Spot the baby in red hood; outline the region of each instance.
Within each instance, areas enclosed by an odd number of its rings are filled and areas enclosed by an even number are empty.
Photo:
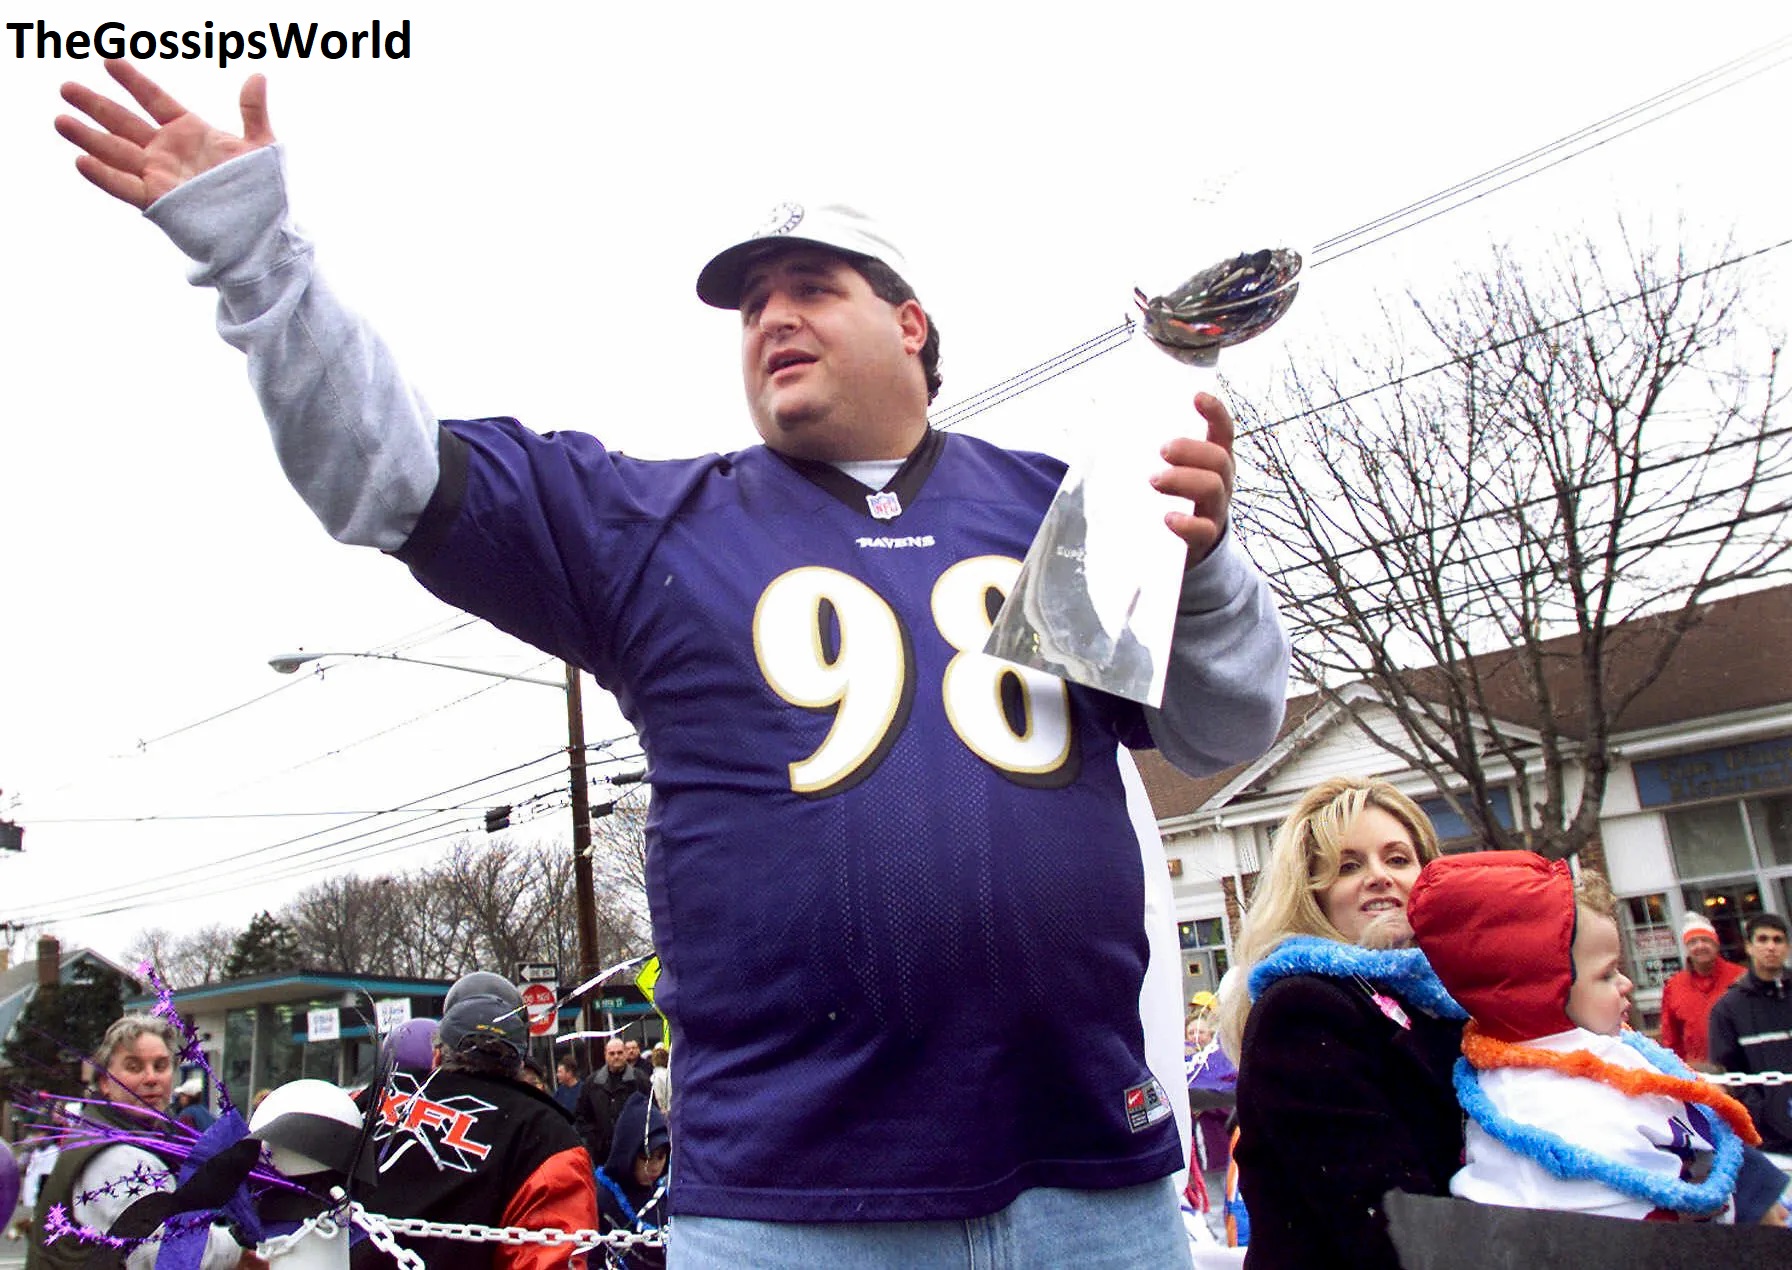
[[[1585,869],[1577,887],[1566,865],[1523,850],[1446,856],[1428,863],[1408,897],[1407,911],[1418,945],[1447,989],[1471,1015],[1456,1076],[1456,1090],[1467,1114],[1464,1167],[1452,1178],[1451,1193],[1473,1201],[1635,1218],[1729,1218],[1743,1141],[1758,1142],[1746,1112],[1735,1100],[1693,1077],[1671,1054],[1626,1028],[1632,982],[1624,975],[1612,893],[1602,876]]]

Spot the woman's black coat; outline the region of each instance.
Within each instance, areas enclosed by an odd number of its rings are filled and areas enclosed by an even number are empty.
[[[1399,1270],[1380,1199],[1390,1189],[1443,1196],[1463,1154],[1462,1117],[1449,1081],[1459,1049],[1462,1022],[1435,1018],[1407,1005],[1411,1029],[1403,1029],[1378,1006],[1364,981],[1301,974],[1273,982],[1260,996],[1247,1019],[1238,1090],[1240,1184],[1251,1224],[1246,1266],[1253,1270],[1342,1268]]]

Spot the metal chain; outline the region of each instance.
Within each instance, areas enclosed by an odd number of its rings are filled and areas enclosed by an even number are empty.
[[[663,1231],[636,1232],[626,1231],[599,1232],[591,1229],[567,1230],[552,1228],[491,1227],[475,1223],[453,1223],[414,1219],[394,1218],[368,1212],[357,1202],[349,1206],[353,1220],[367,1230],[370,1238],[375,1238],[376,1228],[385,1235],[401,1234],[417,1238],[434,1238],[465,1242],[485,1242],[512,1245],[535,1245],[556,1246],[572,1244],[584,1249],[602,1245],[622,1251],[636,1248],[661,1248],[666,1245]],[[383,1249],[386,1245],[376,1240]]]
[[[285,1256],[304,1239],[314,1233],[324,1239],[333,1238],[340,1230],[335,1218],[343,1213],[340,1206],[305,1220],[293,1231],[285,1235],[270,1238],[259,1244],[256,1250],[262,1257],[272,1260]]]
[[[1771,1071],[1760,1073],[1729,1073],[1703,1074],[1702,1079],[1713,1084],[1740,1086],[1778,1086],[1792,1084],[1792,1073]]]
[[[421,1256],[399,1244],[383,1218],[367,1213],[359,1203],[351,1203],[350,1208],[352,1220],[366,1232],[369,1242],[392,1258],[404,1270],[428,1270]]]

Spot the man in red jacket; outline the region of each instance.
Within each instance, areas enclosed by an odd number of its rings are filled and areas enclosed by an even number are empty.
[[[1707,1021],[1713,1004],[1743,972],[1743,967],[1720,957],[1717,933],[1712,924],[1698,913],[1688,913],[1682,925],[1682,937],[1686,966],[1667,981],[1662,992],[1659,1041],[1695,1069],[1711,1070],[1708,1056]]]

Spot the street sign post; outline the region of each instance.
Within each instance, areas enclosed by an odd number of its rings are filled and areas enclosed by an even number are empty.
[[[521,993],[527,1012],[531,1037],[546,1037],[556,1034],[558,1021],[557,994],[554,984],[531,982],[523,986]]]

